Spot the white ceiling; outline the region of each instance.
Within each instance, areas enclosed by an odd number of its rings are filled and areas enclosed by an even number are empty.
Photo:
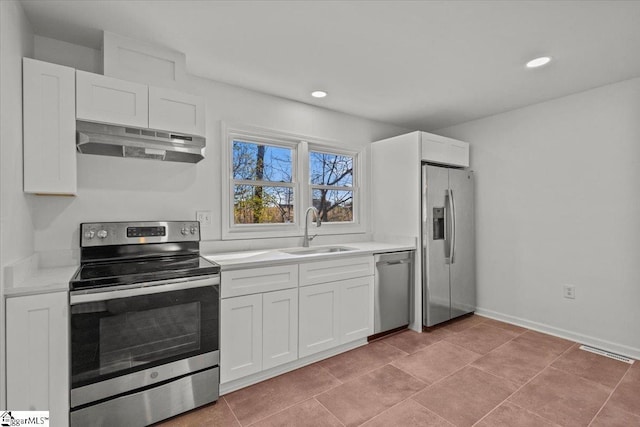
[[[188,71],[193,74],[275,95],[414,129],[432,130],[634,77],[640,76],[640,1],[254,1],[84,1],[22,0],[24,8],[36,34],[99,49],[102,30],[162,45],[186,53]],[[525,70],[524,61],[543,54],[553,56],[554,60],[549,66],[535,70]],[[308,95],[315,89],[328,90],[329,96],[320,101]]]

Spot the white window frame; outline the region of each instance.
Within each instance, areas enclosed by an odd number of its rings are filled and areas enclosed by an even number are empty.
[[[362,233],[366,232],[363,203],[365,169],[363,160],[364,156],[364,149],[360,151],[343,149],[338,142],[246,125],[233,125],[222,122],[221,129],[223,143],[221,152],[222,188],[221,218],[222,222],[222,240],[259,238],[292,237],[303,237],[305,220],[303,216],[307,208],[312,205],[312,197],[309,166],[309,151],[322,152],[353,157],[353,187],[344,187],[345,190],[353,191],[353,222],[333,222],[323,223],[321,227],[310,229],[310,234],[324,235]],[[233,180],[233,141],[239,139],[249,142],[262,143],[292,149],[292,186],[294,193],[293,222],[284,224],[234,224],[233,208],[234,198],[234,184],[243,182]],[[249,185],[288,186],[288,183],[247,181]],[[313,218],[309,218],[310,227]]]
[[[353,221],[335,222],[325,222],[321,224],[335,234],[341,230],[347,230],[341,232],[352,232],[361,228],[362,217],[361,213],[362,207],[362,200],[360,187],[362,182],[362,171],[361,153],[357,151],[343,149],[326,145],[327,144],[308,143],[306,156],[307,170],[307,191],[306,206],[312,206],[313,189],[320,188],[333,189],[343,191],[353,191],[352,201],[353,217]],[[326,154],[347,156],[353,158],[353,164],[352,183],[351,187],[339,186],[324,186],[311,183],[311,177],[309,168],[310,156],[311,151]],[[314,233],[321,231],[318,229],[314,229]],[[317,233],[320,234],[332,234],[330,233]]]

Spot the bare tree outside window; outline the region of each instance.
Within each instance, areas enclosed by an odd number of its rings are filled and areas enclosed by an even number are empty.
[[[310,151],[309,156],[311,192],[313,206],[317,208],[323,222],[353,222],[353,200],[354,196],[353,169],[354,160],[353,156]]]
[[[294,222],[294,194],[292,177],[293,173],[292,166],[293,150],[285,147],[238,140],[233,140],[233,164],[232,169],[234,185],[234,224],[245,224],[288,223]]]

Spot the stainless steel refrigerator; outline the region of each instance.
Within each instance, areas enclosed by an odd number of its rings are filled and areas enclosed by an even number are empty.
[[[476,303],[474,206],[474,179],[472,171],[422,164],[422,251],[423,325],[429,327],[468,313],[474,312]]]

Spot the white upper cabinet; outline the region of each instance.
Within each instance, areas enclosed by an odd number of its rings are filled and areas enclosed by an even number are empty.
[[[201,136],[205,136],[205,102],[204,98],[175,90],[145,85],[96,74],[81,71],[77,71],[76,78],[76,115],[77,119],[111,124],[153,129]]]
[[[421,160],[446,165],[469,167],[469,143],[437,135],[421,132]]]
[[[75,69],[31,59],[23,58],[23,133],[24,155],[24,191],[28,193],[66,195],[75,195],[77,190],[76,179],[75,103],[74,89]]]
[[[106,123],[111,123],[121,125],[147,128],[149,124],[148,113],[148,86],[100,75],[77,70],[76,75],[76,119]]]
[[[201,136],[205,136],[205,103],[204,98],[170,89],[149,86],[149,128],[183,133]]]

